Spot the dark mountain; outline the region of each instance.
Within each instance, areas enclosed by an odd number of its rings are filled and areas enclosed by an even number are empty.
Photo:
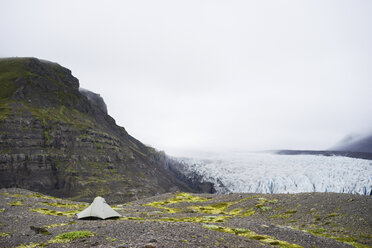
[[[39,60],[35,58],[9,58],[0,60],[0,187],[16,187],[28,189],[57,196],[90,201],[94,196],[101,195],[113,201],[124,201],[174,190],[193,191],[190,187],[175,178],[174,173],[166,168],[170,166],[165,154],[143,144],[128,134],[124,128],[116,125],[115,120],[108,115],[106,105],[99,95],[86,90],[79,90],[79,83],[69,70],[55,63]]]
[[[369,136],[348,136],[341,141],[335,146],[330,149],[336,151],[340,151],[359,152],[372,153],[372,135],[367,135]]]
[[[343,156],[348,157],[365,159],[372,160],[372,135],[368,136],[348,136],[342,140],[336,145],[324,151],[310,150],[279,150],[274,152],[278,154],[291,155],[301,155],[305,154],[310,155],[335,156]]]

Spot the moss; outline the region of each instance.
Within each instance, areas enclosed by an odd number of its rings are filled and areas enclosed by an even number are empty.
[[[218,223],[223,222],[232,217],[230,216],[202,216],[200,217],[182,217],[180,218],[166,217],[159,219],[155,219],[151,221],[177,222],[185,222],[204,223]]]
[[[116,240],[116,238],[107,237],[106,240],[110,241],[111,242],[115,242]]]
[[[149,206],[154,207],[165,210],[169,213],[177,213],[181,211],[179,209],[166,207],[165,205],[174,204],[182,202],[201,202],[208,201],[209,199],[197,196],[193,196],[192,194],[181,192],[182,193],[178,193],[174,194],[174,197],[164,201],[157,201],[145,204],[142,205],[145,206]]]
[[[288,214],[278,214],[274,215],[268,217],[270,218],[278,218],[285,219],[290,217],[290,215]]]
[[[52,210],[45,208],[39,208],[37,209],[30,209],[30,211],[32,211],[43,214],[47,215],[56,216],[60,216],[71,217],[79,212],[78,210],[74,211],[58,211]]]
[[[297,212],[297,209],[293,209],[286,211],[285,214],[293,214]]]
[[[24,107],[36,118],[41,120],[45,128],[47,128],[50,122],[62,123],[66,123],[73,127],[77,128],[81,130],[87,130],[89,127],[94,128],[95,126],[94,121],[87,115],[80,112],[76,110],[69,109],[64,106],[57,108],[52,107],[46,108],[37,108],[27,105],[29,104],[24,104]]]
[[[330,218],[335,217],[339,215],[338,213],[332,213],[328,215],[324,218]]]
[[[209,214],[227,214],[227,208],[233,204],[233,202],[223,202],[219,203],[210,205],[198,206],[191,206],[186,209],[189,209],[200,213]]]
[[[0,232],[0,237],[5,237],[10,236],[10,232],[5,232],[7,233],[2,232],[1,234]]]
[[[11,194],[7,192],[3,193],[0,193],[0,195],[6,195],[4,196],[14,197],[29,198],[33,198],[50,199],[54,200],[58,199],[58,198],[50,196],[46,196],[39,193],[34,193],[30,195],[26,195],[16,194],[18,193],[14,194]]]
[[[26,245],[24,244],[19,245],[15,248],[34,248],[45,247],[46,245],[47,244],[37,243],[31,243]]]
[[[20,58],[7,58],[5,59],[0,59],[0,120],[7,118],[11,112],[11,103],[13,103],[12,97],[17,89],[17,87],[14,82],[19,78],[29,79],[31,77],[36,77],[37,75],[32,73],[27,70],[26,65],[30,59]]]
[[[64,208],[73,209],[82,210],[89,206],[87,205],[89,204],[76,204],[72,203],[56,202],[51,203],[49,202],[42,202],[38,204],[40,204],[50,206]]]
[[[205,205],[193,206],[186,208],[188,209],[192,211],[193,211],[206,214],[225,214],[234,216],[247,217],[252,215],[256,212],[251,208],[246,210],[240,208],[236,208],[231,210],[228,209],[232,206],[248,200],[251,199],[259,197],[257,196],[252,196],[237,201],[225,202],[215,203],[217,204]],[[268,208],[272,208],[270,207],[265,207]],[[260,198],[258,199],[262,199],[264,198]]]
[[[20,201],[9,202],[8,205],[13,206],[23,206],[24,205],[22,200],[18,200]]]
[[[27,78],[34,75],[26,71],[25,66],[28,60],[24,59],[20,59],[12,58],[10,59],[0,59],[0,99],[4,99],[11,98],[17,88],[15,84],[14,83],[15,80],[20,77]]]
[[[77,239],[85,238],[94,236],[94,234],[92,232],[88,231],[75,231],[71,232],[63,233],[57,236],[53,239],[48,242],[49,243],[67,243]]]
[[[271,209],[272,208],[267,206],[263,206],[260,208],[262,212],[265,212]]]
[[[246,237],[246,238],[254,240],[257,240],[261,242],[266,243],[273,245],[277,245],[281,247],[294,248],[301,248],[302,246],[284,241],[276,239],[276,238],[266,235],[261,235],[254,232],[248,229],[238,228],[232,228],[214,225],[204,225],[203,227],[210,230],[228,233],[233,234],[240,236]]]
[[[248,210],[241,214],[240,216],[243,217],[247,217],[251,216],[255,214],[255,210],[251,209],[248,209]]]

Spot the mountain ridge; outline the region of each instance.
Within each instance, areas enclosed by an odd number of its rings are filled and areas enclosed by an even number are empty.
[[[114,119],[108,115],[106,106],[102,98],[98,94],[84,90],[79,90],[79,80],[72,75],[70,70],[55,63],[35,58],[5,58],[0,60],[0,187],[18,187],[46,193],[60,197],[69,197],[73,199],[89,201],[94,196],[101,195],[113,201],[126,201],[165,192],[177,190],[190,191],[195,191],[188,185],[175,178],[173,172],[166,169],[165,165],[167,158],[165,154],[145,145],[127,133],[125,128],[117,126]],[[98,100],[99,104],[93,103]]]
[[[329,149],[336,151],[360,152],[368,153],[372,153],[372,134],[367,135],[357,136],[350,135],[346,137],[333,147]]]

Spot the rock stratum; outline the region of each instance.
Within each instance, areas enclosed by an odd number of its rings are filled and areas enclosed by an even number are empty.
[[[128,134],[124,128],[117,126],[114,119],[107,114],[107,108],[103,100],[98,94],[85,90],[79,89],[79,80],[72,75],[70,70],[54,63],[33,58],[7,58],[0,60],[0,188],[17,187],[45,193],[55,196],[88,201],[98,195],[105,197],[112,201],[126,201],[156,194],[177,190],[192,191],[190,187],[176,178],[171,170],[166,170],[169,166],[165,154],[143,144]]]
[[[366,196],[331,193],[270,194],[230,194],[226,195],[206,194],[194,194],[179,192],[164,194],[123,204],[110,205],[123,216],[115,219],[97,220],[78,220],[76,214],[88,206],[88,204],[60,199],[21,189],[0,189],[0,247],[113,247],[117,248],[132,247],[146,248],[163,247],[169,248],[190,247],[285,247],[289,248],[314,247],[322,248],[355,247],[365,248],[372,247],[372,215],[372,197]]]

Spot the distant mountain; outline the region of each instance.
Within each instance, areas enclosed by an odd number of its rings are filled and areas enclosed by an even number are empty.
[[[174,190],[191,191],[190,187],[175,178],[174,172],[168,170],[169,166],[165,154],[145,145],[128,134],[124,128],[117,126],[114,119],[107,114],[107,108],[102,98],[98,94],[85,90],[79,89],[79,80],[72,75],[70,70],[54,63],[33,58],[8,58],[0,60],[0,187],[16,187],[28,189],[57,196],[83,200],[89,200],[98,195],[108,198],[112,201],[125,201]],[[132,106],[125,106],[129,111]]]
[[[372,153],[372,135],[368,135],[366,136],[348,136],[338,143],[338,144],[328,150],[337,151],[360,152],[371,153]]]

